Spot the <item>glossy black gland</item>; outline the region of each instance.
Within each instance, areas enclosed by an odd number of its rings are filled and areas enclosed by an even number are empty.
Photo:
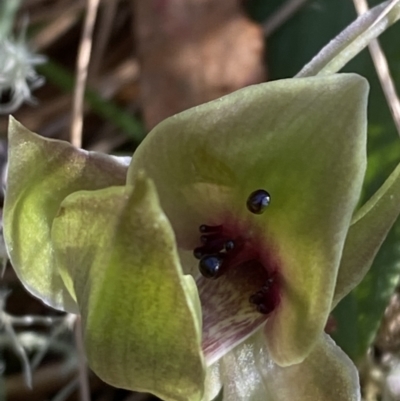
[[[199,230],[200,232],[205,234],[212,233],[217,233],[221,231],[222,227],[222,225],[215,226],[211,226],[203,224],[199,226]]]
[[[269,204],[271,199],[270,194],[266,191],[262,189],[260,189],[251,193],[247,200],[246,204],[248,209],[251,213],[258,214],[262,214],[265,210]]]
[[[200,260],[202,257],[206,255],[206,253],[204,249],[204,247],[198,247],[194,249],[193,254],[195,258]]]
[[[258,312],[262,314],[268,314],[272,312],[275,308],[275,303],[273,300],[273,287],[275,283],[275,273],[268,277],[261,289],[249,297],[249,302],[255,305]]]
[[[221,269],[223,261],[223,256],[219,254],[216,254],[212,255],[206,255],[202,257],[199,263],[199,270],[202,275],[206,278],[212,279],[216,279],[221,273]]]
[[[210,235],[201,235],[200,237],[200,241],[202,244],[206,244],[209,240],[210,239]]]
[[[257,305],[257,311],[262,314],[267,314],[271,313],[274,309],[274,306],[271,304],[263,303],[261,303]]]
[[[224,247],[225,251],[227,252],[231,251],[235,248],[235,244],[233,240],[229,240],[225,242]]]
[[[258,254],[254,260],[246,260],[253,249],[248,247],[248,240],[240,235],[232,236],[231,230],[221,225],[211,226],[202,224],[199,228],[199,246],[194,249],[193,254],[199,261],[199,270],[203,277],[209,279],[213,280],[225,275],[232,267],[237,268],[246,268],[246,266],[264,269],[263,264],[258,259]],[[273,311],[277,304],[277,300],[276,275],[274,271],[271,275],[264,271],[264,280],[259,283],[263,286],[258,287],[258,291],[252,294],[248,299],[258,313],[267,315]],[[268,205],[270,201],[270,196],[265,190],[257,190],[252,193],[248,200],[247,206],[252,213],[260,214]]]
[[[214,238],[213,240],[207,241],[200,241],[205,245],[195,248],[193,252],[193,253],[196,259],[201,259],[203,256],[217,253],[224,250],[226,246],[226,240],[223,238]]]
[[[249,298],[249,302],[255,305],[256,305],[256,309],[259,313],[263,314],[267,314],[271,313],[274,309],[275,307],[269,296],[262,291],[258,291]]]
[[[274,282],[274,281],[273,277],[269,277],[263,286],[261,290],[262,293],[267,294],[270,290]]]
[[[250,296],[249,301],[251,303],[257,305],[261,304],[265,299],[265,298],[264,294],[260,291]]]

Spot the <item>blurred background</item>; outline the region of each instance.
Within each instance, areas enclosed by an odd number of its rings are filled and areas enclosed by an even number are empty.
[[[7,150],[6,131],[10,113],[31,130],[47,137],[68,140],[87,149],[130,156],[151,128],[168,116],[255,83],[293,76],[331,39],[356,18],[355,0],[125,0],[0,0],[0,166],[3,184]],[[29,295],[20,284],[9,265],[0,282],[0,372],[0,400],[61,401],[81,400],[86,401],[136,401],[156,399],[149,395],[119,390],[106,385],[85,366],[79,337],[74,334],[75,318],[51,310]],[[400,293],[397,287],[400,270],[400,222],[393,228],[364,282],[338,305],[326,329],[360,368],[364,401],[400,401]],[[362,201],[366,200],[378,188],[400,160],[399,122],[393,120],[374,65],[367,49],[346,67],[346,71],[358,72],[368,78],[371,84],[369,115],[369,164]],[[391,28],[380,39],[394,83],[400,83],[400,25]],[[0,257],[5,257],[5,250],[0,245]],[[369,0],[370,7],[381,2]],[[31,379],[33,384],[32,391],[27,385]],[[19,74],[10,74],[10,67]],[[80,101],[85,87],[84,102]]]

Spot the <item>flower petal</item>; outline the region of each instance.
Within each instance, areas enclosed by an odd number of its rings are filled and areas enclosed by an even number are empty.
[[[266,316],[257,312],[254,305],[249,302],[249,296],[245,295],[257,292],[257,282],[262,281],[262,271],[258,271],[254,274],[249,275],[246,269],[234,269],[228,273],[229,276],[224,280],[219,279],[211,281],[202,277],[197,280],[202,307],[203,315],[203,340],[202,345],[206,360],[208,366],[215,363],[224,355],[256,331],[266,321]],[[239,295],[244,293],[244,297]]]
[[[205,401],[214,400],[220,393],[223,385],[221,381],[220,366],[220,360],[215,363],[207,368],[206,378],[205,383],[205,391],[202,400]]]
[[[359,196],[365,168],[366,108],[368,86],[365,80],[353,73],[328,76],[277,81],[246,88],[210,103],[189,110],[164,121],[151,132],[138,149],[128,172],[129,183],[141,168],[154,180],[160,197],[160,202],[176,233],[179,247],[188,250],[198,246],[198,225],[203,224],[217,224],[226,218],[244,229],[246,233],[254,233],[262,247],[259,251],[268,253],[279,262],[278,272],[281,283],[281,303],[267,323],[267,338],[274,360],[283,366],[302,361],[311,350],[328,317],[341,254],[353,211]],[[267,189],[272,198],[269,208],[263,215],[253,215],[246,210],[246,200],[250,193],[259,188]],[[219,304],[226,298],[223,291],[214,297]],[[236,296],[248,298],[251,294],[241,293],[239,288]]]
[[[221,375],[224,386],[224,400],[231,401],[285,401],[289,400],[308,401],[322,400],[327,401],[360,401],[360,390],[357,370],[354,365],[344,352],[340,349],[328,335],[322,334],[313,350],[305,360],[301,363],[287,367],[281,367],[274,363],[269,354],[264,339],[260,332],[225,356],[221,362]]]
[[[347,236],[338,274],[334,297],[332,305],[332,310],[338,304],[340,300],[359,284],[371,266],[376,255],[387,235],[390,229],[400,214],[400,165],[398,165],[379,190],[373,195],[369,201],[365,203],[355,215]]]
[[[93,152],[76,149],[66,142],[43,138],[31,132],[11,117],[9,128],[9,160],[4,212],[4,237],[11,262],[18,276],[30,292],[55,308],[76,312],[76,305],[66,290],[54,263],[50,238],[50,227],[62,200],[72,192],[83,189],[98,189],[113,185],[123,185],[126,175],[127,165],[116,158]]]
[[[136,183],[135,187],[112,187],[96,191],[82,191],[72,194],[64,200],[53,224],[52,233],[56,256],[62,276],[68,288],[75,296],[82,315],[85,344],[90,366],[103,380],[115,386],[133,390],[150,392],[165,400],[184,401],[201,399],[205,378],[201,347],[201,317],[197,292],[192,276],[186,279],[182,273],[176,248],[174,234],[159,205],[154,185],[142,177]]]

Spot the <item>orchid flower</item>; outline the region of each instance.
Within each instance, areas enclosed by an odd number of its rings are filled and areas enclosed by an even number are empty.
[[[400,169],[396,170],[369,202],[354,213],[360,195],[366,164],[366,113],[368,85],[365,79],[355,74],[336,74],[320,77],[296,78],[255,85],[166,119],[152,130],[136,151],[128,168],[126,160],[77,149],[65,142],[41,138],[11,118],[9,130],[9,165],[4,214],[5,241],[12,265],[28,290],[52,307],[81,315],[86,352],[90,366],[103,379],[114,386],[152,393],[166,400],[212,400],[223,389],[223,400],[236,401],[329,400],[360,400],[357,370],[350,360],[324,331],[331,310],[363,277],[400,210]]]

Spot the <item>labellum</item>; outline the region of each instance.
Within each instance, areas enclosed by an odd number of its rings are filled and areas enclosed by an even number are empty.
[[[252,275],[252,269],[264,271],[264,278],[259,289],[249,296],[249,303],[254,304],[257,311],[262,314],[267,315],[273,312],[279,301],[279,295],[277,273],[276,271],[271,271],[271,267],[263,264],[259,254],[256,250],[256,245],[252,244],[252,239],[247,237],[245,233],[236,233],[223,225],[210,226],[204,224],[199,226],[199,232],[204,234],[200,236],[200,240],[203,245],[194,249],[194,255],[199,260],[199,270],[203,277],[207,279],[223,279],[225,275],[229,278],[231,269],[241,269],[241,274]],[[250,194],[246,203],[249,213],[260,214],[264,213],[270,202],[270,196],[268,192],[262,189],[254,191]]]

